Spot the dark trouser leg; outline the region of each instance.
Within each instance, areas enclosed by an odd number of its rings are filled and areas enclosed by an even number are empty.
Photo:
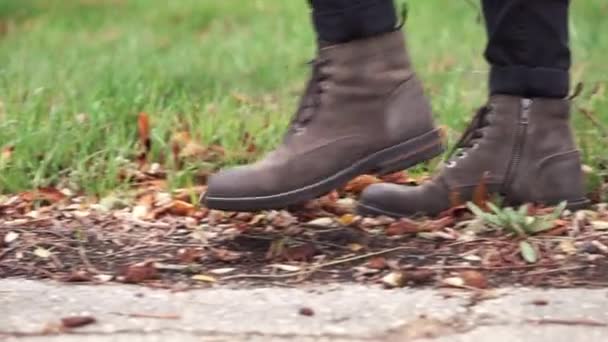
[[[568,28],[568,16],[569,0],[482,0],[488,35],[488,44],[485,54],[486,58],[491,65],[490,82],[490,93],[495,94],[507,94],[531,97],[565,97],[569,91],[569,70],[571,63]]]
[[[315,29],[320,40],[331,43],[342,43],[353,40],[388,32],[395,30],[398,21],[393,0],[309,0],[312,10],[312,16]]]

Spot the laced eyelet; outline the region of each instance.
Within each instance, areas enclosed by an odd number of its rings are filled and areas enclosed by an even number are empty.
[[[457,165],[456,161],[450,161],[446,164],[446,168],[453,168]]]
[[[294,133],[296,135],[301,135],[305,133],[306,129],[306,127],[302,126],[297,126],[296,128],[295,126]]]
[[[465,159],[468,155],[468,153],[467,152],[463,152],[459,154],[458,158],[461,159]]]

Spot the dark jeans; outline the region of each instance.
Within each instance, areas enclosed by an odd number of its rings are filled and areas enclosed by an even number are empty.
[[[489,85],[491,94],[508,94],[532,97],[565,97],[569,91],[569,70],[571,63],[571,56],[569,47],[568,18],[569,0],[482,0],[482,4],[488,38],[485,56],[491,67]],[[336,43],[367,37],[395,30],[398,23],[398,18],[393,0],[309,0],[312,7],[312,14],[314,25],[320,40]],[[425,0],[436,1],[439,8],[441,0]]]

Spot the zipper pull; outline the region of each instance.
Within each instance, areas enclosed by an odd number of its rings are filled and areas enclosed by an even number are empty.
[[[521,121],[519,121],[523,124],[528,124],[529,122],[529,115],[533,101],[534,100],[527,98],[525,98],[521,100],[521,108],[522,106],[521,115]]]

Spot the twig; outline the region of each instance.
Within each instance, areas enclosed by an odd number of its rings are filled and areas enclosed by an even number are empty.
[[[368,258],[370,257],[382,255],[397,251],[411,249],[410,247],[405,247],[397,247],[380,251],[352,257],[340,259],[317,265],[314,265],[307,269],[300,271],[293,272],[284,274],[275,275],[257,274],[244,274],[229,276],[220,279],[224,281],[228,280],[252,278],[261,279],[272,279],[289,278],[308,274],[313,273],[318,270],[329,266],[333,266],[350,262]]]
[[[520,270],[536,268],[545,267],[550,267],[559,266],[559,264],[532,264],[530,265],[523,265],[501,266],[492,267],[490,266],[430,266],[426,266],[412,267],[412,269],[442,270],[464,270],[462,269],[473,270],[498,271],[505,270]]]
[[[115,315],[131,317],[136,318],[145,318],[162,319],[173,320],[177,320],[181,319],[181,316],[177,314],[157,314],[135,313],[128,313],[114,312],[110,312]]]
[[[604,138],[608,138],[608,129],[604,126],[602,124],[598,119],[594,117],[592,111],[585,108],[579,108],[579,111],[584,114],[584,115],[587,119],[593,123],[600,132]]]
[[[0,260],[1,260],[7,255],[18,248],[20,246],[12,246],[14,247],[7,248],[3,251],[0,254]]]
[[[545,324],[566,325],[572,326],[577,325],[591,326],[600,327],[607,327],[608,323],[603,322],[594,320],[584,319],[557,319],[544,318],[540,319],[527,319],[526,322],[541,325]]]
[[[78,249],[79,255],[83,263],[87,268],[88,271],[95,274],[99,274],[100,273],[98,269],[91,263],[86,253],[85,247],[81,246]]]
[[[565,267],[554,269],[538,271],[531,272],[526,274],[523,275],[525,276],[529,276],[540,275],[556,273],[570,271],[589,268],[589,267],[593,267],[589,265],[583,265],[581,266],[575,266]]]

